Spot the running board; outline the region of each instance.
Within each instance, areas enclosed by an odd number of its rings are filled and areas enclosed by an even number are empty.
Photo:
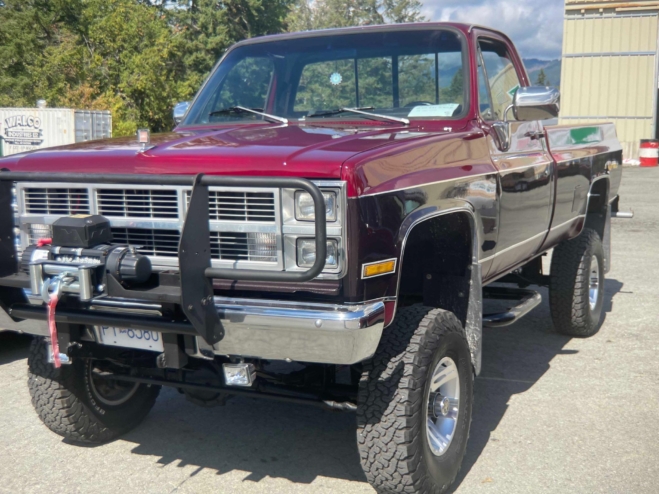
[[[512,324],[521,318],[541,303],[542,299],[541,294],[535,291],[518,288],[496,287],[485,287],[483,290],[483,299],[510,300],[517,302],[510,308],[504,312],[488,314],[484,314],[482,319],[483,323],[483,327],[504,327]]]

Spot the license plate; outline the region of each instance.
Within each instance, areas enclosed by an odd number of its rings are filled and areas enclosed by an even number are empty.
[[[101,343],[106,345],[148,350],[163,352],[164,350],[161,333],[153,331],[124,328],[119,328],[107,326],[96,326],[99,337]]]

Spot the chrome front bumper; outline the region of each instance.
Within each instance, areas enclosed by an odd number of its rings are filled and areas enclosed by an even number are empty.
[[[288,360],[305,362],[350,365],[370,358],[376,351],[384,326],[384,301],[374,301],[351,305],[340,305],[215,297],[215,305],[225,332],[225,337],[211,348],[215,354],[276,360]],[[91,307],[125,313],[132,312],[144,315],[160,315],[158,305],[142,304],[131,301],[106,299],[102,301],[96,298]],[[29,320],[15,322],[0,308],[0,327],[45,336],[49,335],[45,321]],[[199,348],[208,348],[204,341],[197,337]]]
[[[353,364],[371,357],[376,351],[384,326],[384,303],[379,301],[350,305],[308,304],[304,303],[223,298],[215,297],[215,304],[225,331],[225,337],[212,348],[216,354],[272,359],[334,364]]]

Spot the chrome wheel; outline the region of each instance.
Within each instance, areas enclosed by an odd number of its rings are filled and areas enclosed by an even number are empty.
[[[139,383],[131,383],[102,378],[97,375],[98,370],[94,369],[93,365],[89,365],[88,381],[94,398],[103,404],[109,406],[118,406],[124,404],[135,394],[139,386]]]
[[[433,455],[440,456],[444,454],[450,445],[455,433],[459,411],[460,382],[458,369],[454,361],[449,357],[443,357],[434,369],[431,379],[426,410],[427,440]]]
[[[598,259],[594,254],[591,259],[590,267],[589,282],[589,303],[591,311],[595,310],[597,303],[599,295],[600,286],[599,265]]]

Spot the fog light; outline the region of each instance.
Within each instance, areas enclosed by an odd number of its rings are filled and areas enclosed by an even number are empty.
[[[249,363],[241,363],[237,364],[223,364],[223,368],[225,383],[228,386],[240,386],[247,387],[252,386],[255,379],[255,369],[253,364]]]

